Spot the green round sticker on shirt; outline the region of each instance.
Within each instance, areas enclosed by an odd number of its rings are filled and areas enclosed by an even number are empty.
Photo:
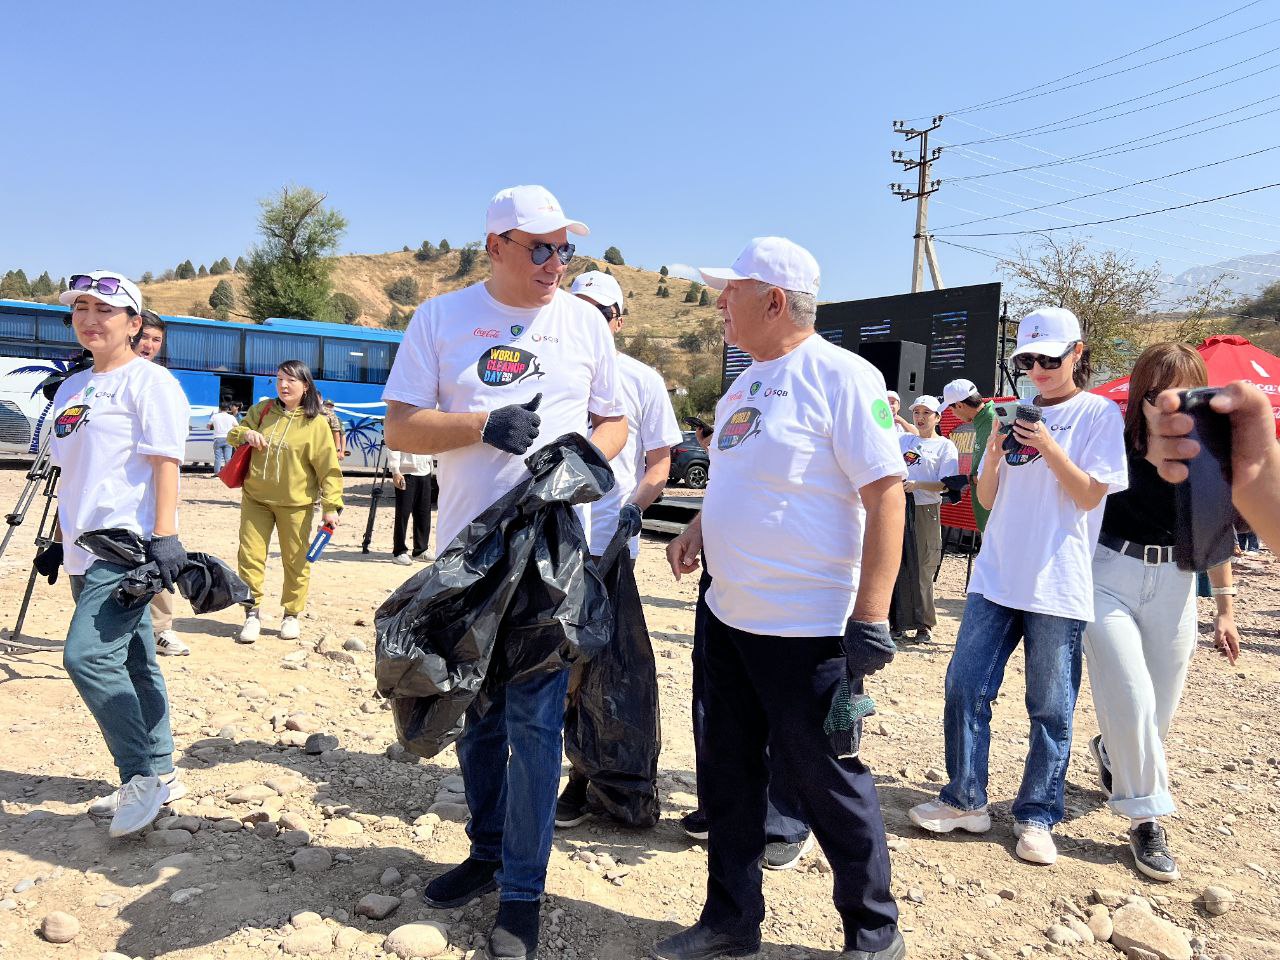
[[[885,429],[890,429],[893,424],[893,414],[886,400],[882,399],[875,400],[871,407],[872,414],[879,426]]]

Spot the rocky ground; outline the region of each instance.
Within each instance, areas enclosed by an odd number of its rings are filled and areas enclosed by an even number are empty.
[[[373,611],[390,590],[417,569],[394,566],[386,553],[359,553],[370,483],[349,480],[347,521],[317,568],[302,640],[287,643],[274,634],[279,612],[269,603],[266,634],[255,647],[237,646],[235,613],[197,619],[179,612],[178,628],[194,650],[190,657],[163,660],[186,796],[145,836],[113,841],[85,812],[86,802],[116,785],[102,739],[61,669],[59,648],[70,604],[66,583],[38,588],[22,641],[41,649],[0,648],[0,728],[7,731],[0,768],[0,958],[379,956],[477,957],[495,908],[494,897],[453,912],[427,909],[419,896],[425,882],[467,852],[454,750],[425,763],[403,755],[373,685]],[[1022,766],[1026,729],[1019,656],[996,708],[991,776],[996,826],[988,836],[941,840],[921,835],[907,820],[908,807],[935,794],[942,769],[941,686],[963,599],[964,560],[947,558],[938,586],[943,623],[932,647],[909,647],[869,685],[880,711],[870,722],[862,754],[875,770],[893,852],[894,882],[911,957],[999,960],[1053,956],[1280,959],[1280,710],[1280,566],[1268,557],[1239,567],[1243,653],[1232,668],[1201,643],[1169,744],[1180,811],[1168,824],[1185,878],[1168,886],[1148,882],[1132,871],[1124,822],[1106,810],[1085,744],[1096,728],[1088,692],[1082,691],[1058,865],[1039,869],[1014,858],[1008,810]],[[661,787],[665,817],[655,830],[635,833],[594,820],[556,837],[544,910],[543,957],[564,960],[642,958],[649,944],[696,919],[705,886],[705,851],[685,839],[675,821],[694,805],[689,701],[694,582],[675,583],[664,567],[660,540],[646,540],[637,572],[658,659],[664,718]],[[796,870],[766,876],[765,958],[833,960],[842,945],[830,902],[830,868],[817,851]],[[238,498],[205,474],[185,479],[181,527],[187,547],[234,558]],[[0,562],[0,618],[12,624],[31,557],[32,521]],[[0,505],[17,499],[22,471],[0,469]],[[390,509],[380,512],[375,544],[389,546]]]

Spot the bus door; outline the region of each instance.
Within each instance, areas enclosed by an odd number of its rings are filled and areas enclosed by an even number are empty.
[[[241,414],[247,411],[254,403],[253,388],[253,377],[222,375],[220,379],[219,396],[219,403],[233,402],[239,404]]]

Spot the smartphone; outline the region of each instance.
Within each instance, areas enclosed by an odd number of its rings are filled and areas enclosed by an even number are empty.
[[[1210,401],[1218,392],[1218,388],[1197,388],[1180,392],[1181,410],[1193,418],[1193,427],[1188,437],[1199,442],[1200,450],[1197,456],[1186,462],[1189,474],[1186,480],[1175,486],[1176,534],[1174,557],[1179,568],[1188,571],[1203,571],[1229,560],[1234,551],[1235,537],[1233,522],[1235,513],[1231,498],[1231,429],[1228,416],[1211,410]]]

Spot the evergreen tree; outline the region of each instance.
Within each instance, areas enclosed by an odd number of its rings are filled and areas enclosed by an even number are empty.
[[[711,304],[708,288],[704,287],[702,288],[698,302],[698,306],[706,306]]]
[[[449,253],[452,249],[447,239],[442,239],[438,246],[439,251],[441,255]]]
[[[55,287],[51,278],[46,270],[31,284],[31,291],[34,296],[43,297],[52,295],[55,291]]]
[[[66,292],[68,290],[68,286],[66,278],[62,277],[59,282],[58,293]]]
[[[460,252],[459,266],[456,275],[459,278],[467,276],[473,269],[479,255],[480,244],[477,242],[470,242],[463,247]]]
[[[28,299],[32,294],[30,284],[23,270],[19,269],[7,272],[0,281],[0,298],[17,299]]]
[[[175,278],[179,280],[193,279],[196,275],[196,271],[190,259],[182,262],[175,270]]]
[[[238,256],[234,266],[234,271],[238,273],[244,272],[248,267],[248,263],[243,256]]]
[[[616,246],[611,246],[603,253],[603,259],[607,262],[614,265],[624,265],[625,262],[619,250]]]
[[[209,275],[219,276],[230,272],[230,265],[226,258],[221,258],[209,266]]]
[[[263,241],[253,248],[246,268],[245,305],[250,316],[259,321],[272,317],[319,318],[329,310],[332,258],[347,227],[347,222],[340,212],[323,207],[325,196],[305,187],[284,187],[277,196],[261,201],[262,210],[258,224]]]
[[[690,285],[683,299],[683,302],[688,303],[696,303],[698,299],[699,283],[695,282]]]
[[[208,299],[209,306],[214,310],[215,316],[221,319],[226,319],[235,304],[235,297],[234,290],[229,280],[223,279],[218,281]]]
[[[197,272],[197,277],[207,277],[209,274],[207,267],[203,264],[201,264]]]
[[[669,276],[668,266],[664,265],[660,267],[660,276],[665,277]]]
[[[438,250],[430,241],[424,240],[418,250],[414,252],[415,259],[420,262],[428,262],[435,259],[438,255]]]

